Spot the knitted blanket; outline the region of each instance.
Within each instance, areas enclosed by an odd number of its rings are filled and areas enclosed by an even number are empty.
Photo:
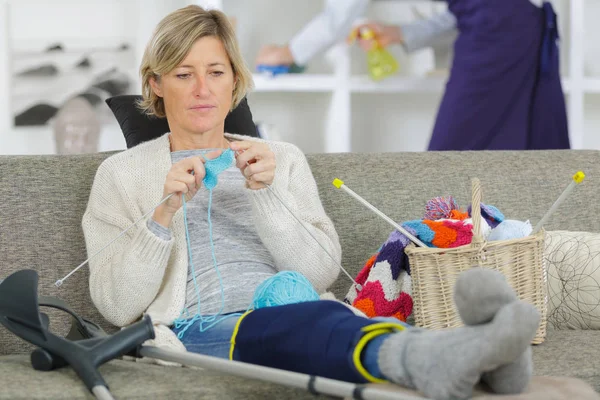
[[[357,283],[363,287],[358,291],[356,285],[352,285],[345,297],[344,301],[365,313],[370,318],[378,316],[393,317],[405,322],[412,312],[413,307],[411,274],[408,257],[404,250],[411,240],[399,231],[394,230],[386,241],[366,263],[355,279]],[[473,235],[473,226],[470,217],[470,209],[466,212],[450,209],[439,215],[440,219],[427,219],[408,221],[401,224],[404,229],[430,247],[447,248],[453,248],[471,243]],[[482,204],[482,224],[495,226],[505,218],[495,207]]]

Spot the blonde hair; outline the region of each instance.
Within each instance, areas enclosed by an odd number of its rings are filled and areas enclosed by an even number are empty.
[[[142,100],[138,105],[146,114],[165,118],[165,109],[163,99],[155,94],[150,84],[150,79],[153,78],[158,81],[160,76],[173,70],[183,61],[196,41],[202,37],[212,36],[221,40],[231,63],[235,79],[234,89],[231,110],[236,107],[252,87],[252,75],[244,61],[239,48],[233,27],[225,14],[217,10],[206,10],[196,5],[191,5],[175,11],[168,15],[159,22],[154,33],[145,50],[140,68],[142,84]]]

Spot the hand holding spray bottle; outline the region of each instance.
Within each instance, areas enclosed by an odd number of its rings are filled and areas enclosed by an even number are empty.
[[[385,49],[377,40],[375,32],[371,29],[367,27],[362,27],[360,28],[353,29],[348,39],[351,44],[358,38],[366,40],[373,40],[373,45],[370,50],[367,51],[367,59],[369,74],[373,80],[378,81],[395,74],[399,68],[399,64],[392,54]]]

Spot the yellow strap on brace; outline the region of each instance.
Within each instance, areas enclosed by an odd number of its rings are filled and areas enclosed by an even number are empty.
[[[235,340],[238,333],[241,322],[249,313],[253,311],[254,310],[250,310],[248,311],[247,311],[241,316],[240,317],[236,323],[232,336],[230,340],[231,346],[230,345],[229,359],[233,361],[233,356],[235,345]]]
[[[365,334],[358,342],[353,352],[352,359],[355,366],[358,371],[367,381],[375,383],[386,383],[387,380],[377,378],[371,375],[361,363],[361,356],[362,352],[368,343],[374,338],[384,334],[391,333],[395,330],[403,331],[406,328],[402,325],[391,322],[380,322],[382,323],[377,323],[363,327],[362,330]]]

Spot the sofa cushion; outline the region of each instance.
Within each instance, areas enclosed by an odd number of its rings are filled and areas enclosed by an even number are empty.
[[[109,386],[113,396],[118,399],[228,399],[232,400],[285,399],[314,399],[313,395],[304,390],[220,374],[210,371],[189,368],[167,367],[151,364],[119,360],[114,360],[100,367],[100,372]],[[1,384],[0,399],[42,399],[46,400],[65,399],[93,399],[77,375],[69,368],[46,372],[33,371],[28,356],[21,355],[0,356],[0,380]]]
[[[575,377],[587,382],[597,391],[600,392],[600,344],[600,331],[594,330],[559,330],[549,329],[545,343],[533,346],[534,374],[538,375]]]
[[[547,231],[545,239],[545,259],[548,276],[548,323],[558,329],[600,329],[600,233],[564,231]]]
[[[106,331],[115,331],[113,327],[104,320],[91,301],[88,284],[89,275],[86,265],[74,274],[58,289],[53,283],[62,278],[87,258],[81,223],[92,183],[99,164],[107,157],[106,153],[64,156],[0,156],[0,210],[0,221],[4,221],[0,230],[0,280],[20,269],[35,269],[39,275],[39,295],[58,297],[67,302],[70,307],[81,316],[102,325]],[[0,326],[0,354],[9,354],[29,351],[31,346]],[[66,313],[50,310],[51,329],[61,335],[66,334],[70,325],[70,318]]]

